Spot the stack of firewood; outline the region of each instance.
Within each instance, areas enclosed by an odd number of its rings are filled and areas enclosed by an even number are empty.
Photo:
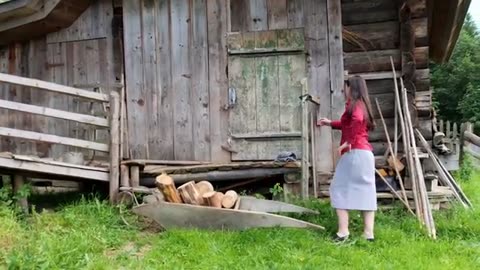
[[[230,209],[234,208],[237,209],[239,205],[239,196],[234,190],[228,190],[225,194],[214,190],[213,185],[207,181],[201,181],[197,182],[193,181],[188,182],[176,188],[173,179],[164,172],[160,176],[156,177],[156,184],[158,188],[162,193],[164,195],[165,201],[173,203],[182,203],[196,205]]]

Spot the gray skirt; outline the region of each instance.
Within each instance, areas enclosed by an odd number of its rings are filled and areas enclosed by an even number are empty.
[[[333,180],[330,186],[330,198],[332,207],[336,209],[354,210],[373,211],[377,210],[377,204],[375,180],[375,162],[373,152],[366,150],[354,149],[349,152],[342,155],[336,167]]]

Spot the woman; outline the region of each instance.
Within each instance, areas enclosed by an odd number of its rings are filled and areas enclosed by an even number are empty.
[[[330,196],[332,207],[336,209],[338,220],[338,230],[334,238],[335,241],[343,241],[347,239],[349,235],[349,210],[359,210],[363,212],[364,224],[364,237],[369,241],[374,241],[374,213],[377,209],[375,178],[375,169],[374,156],[372,151],[372,147],[368,141],[368,131],[374,129],[374,123],[372,111],[367,88],[365,80],[359,76],[354,76],[345,81],[344,90],[344,94],[346,101],[346,107],[344,112],[339,121],[332,121],[325,118],[319,119],[317,125],[324,126],[330,126],[334,129],[340,129],[342,133],[341,141],[338,150],[341,157],[336,167],[334,177],[330,189]]]

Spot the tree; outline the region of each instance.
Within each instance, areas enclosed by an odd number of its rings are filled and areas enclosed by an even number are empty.
[[[480,121],[480,109],[476,105],[480,100],[480,34],[474,22],[468,13],[450,60],[446,63],[440,65],[432,64],[431,71],[432,69],[431,83],[434,90],[433,93],[434,103],[440,118],[457,122],[468,121]]]

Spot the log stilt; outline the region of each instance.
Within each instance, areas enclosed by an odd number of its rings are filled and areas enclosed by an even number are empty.
[[[223,208],[225,208],[230,209],[234,207],[236,202],[238,199],[238,195],[235,191],[231,190],[230,190],[226,192],[225,195],[222,200],[222,204]]]
[[[20,193],[25,183],[25,177],[20,175],[15,175],[13,179],[13,191],[15,195],[18,195],[19,191]],[[28,202],[26,197],[20,197],[19,195],[17,202],[18,206],[26,213],[28,213]]]
[[[140,186],[140,170],[139,166],[131,166],[130,169],[130,179],[131,183],[130,183],[132,187],[136,187]]]
[[[129,167],[126,165],[121,165],[121,169],[120,173],[121,177],[121,186],[124,187],[128,187],[130,186],[130,182]]]
[[[206,205],[217,208],[221,208],[222,206],[222,200],[224,196],[225,195],[221,192],[211,191],[206,193],[202,196],[206,204]]]
[[[165,199],[167,202],[178,203],[182,203],[182,199],[181,199],[177,190],[174,183],[173,179],[169,176],[165,174],[162,174],[156,178],[156,184],[158,188],[162,193],[164,195]]]

